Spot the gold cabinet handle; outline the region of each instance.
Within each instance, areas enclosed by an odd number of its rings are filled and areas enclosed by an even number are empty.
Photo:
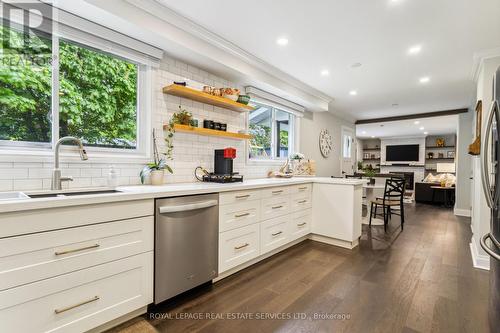
[[[300,187],[297,189],[301,190],[305,190],[309,187]]]
[[[273,206],[272,209],[278,209],[284,207],[281,205],[277,206]]]
[[[79,248],[66,250],[61,251],[57,251],[53,254],[57,255],[55,256],[62,255],[77,252],[86,250],[90,249],[97,248],[101,245],[98,244],[88,246]]]
[[[89,303],[94,302],[100,299],[100,297],[98,296],[94,296],[93,298],[89,299],[73,305],[66,307],[58,309],[56,309],[53,311],[57,314],[59,314],[73,309],[84,305]]]
[[[246,195],[239,195],[235,196],[236,199],[247,198],[251,196],[248,194]]]
[[[283,190],[275,190],[277,191],[272,191],[272,194],[278,194],[283,192]]]
[[[248,213],[236,214],[235,217],[236,218],[244,217],[250,215],[250,213],[246,212]]]
[[[304,222],[305,223],[303,223],[298,224],[296,225],[300,227],[305,225],[308,224]]]
[[[244,245],[234,247],[234,249],[238,250],[246,247],[249,246],[249,243],[247,243],[243,244]]]
[[[274,236],[272,237],[277,236],[283,233],[281,232],[283,231],[278,231],[280,232],[274,233],[271,235]]]
[[[300,204],[305,203],[308,201],[306,200],[302,200],[297,202]]]

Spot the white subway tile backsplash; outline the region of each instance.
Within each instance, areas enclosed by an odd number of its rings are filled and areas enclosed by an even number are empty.
[[[28,169],[26,168],[0,168],[0,179],[19,179],[28,178]]]
[[[18,191],[25,190],[34,190],[41,189],[43,186],[43,180],[41,179],[14,179],[13,184],[13,190],[20,190]]]

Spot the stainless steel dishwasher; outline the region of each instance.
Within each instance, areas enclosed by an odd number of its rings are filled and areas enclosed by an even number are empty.
[[[157,304],[181,293],[211,280],[217,276],[218,268],[218,194],[199,195],[178,197],[156,200],[155,243],[155,280],[154,303]]]

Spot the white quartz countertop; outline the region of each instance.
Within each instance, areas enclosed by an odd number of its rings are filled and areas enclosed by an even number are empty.
[[[8,213],[31,210],[64,207],[134,200],[179,196],[187,195],[223,192],[241,190],[309,183],[319,183],[336,185],[355,186],[360,186],[366,183],[366,180],[354,179],[346,179],[323,177],[295,177],[287,179],[277,178],[249,179],[243,182],[226,184],[210,183],[190,183],[168,184],[158,186],[144,185],[119,187],[115,189],[121,192],[113,193],[105,193],[71,196],[20,199],[5,201],[0,201],[0,213]],[[85,190],[95,191],[96,187]],[[43,193],[51,193],[49,192],[36,192],[36,194]],[[74,192],[74,189],[68,192]]]

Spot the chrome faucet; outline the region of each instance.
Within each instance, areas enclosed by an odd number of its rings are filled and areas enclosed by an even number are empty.
[[[65,142],[75,142],[79,147],[79,151],[81,160],[87,160],[88,158],[85,150],[81,140],[75,137],[67,136],[66,137],[60,138],[57,142],[55,148],[55,152],[54,167],[52,176],[51,189],[54,190],[62,190],[62,181],[73,181],[73,177],[61,177],[61,171],[59,167],[59,155],[60,145]]]

